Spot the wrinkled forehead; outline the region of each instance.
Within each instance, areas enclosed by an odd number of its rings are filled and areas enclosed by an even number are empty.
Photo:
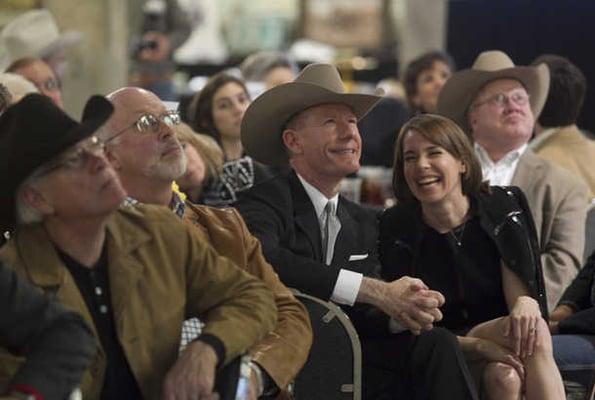
[[[156,96],[150,92],[142,91],[131,91],[113,99],[112,101],[115,107],[114,120],[114,124],[118,130],[120,124],[124,125],[132,123],[143,115],[150,114],[154,116],[159,116],[168,111],[164,103]]]
[[[503,93],[507,93],[513,90],[518,89],[522,89],[526,91],[526,89],[520,81],[516,79],[510,78],[505,78],[503,79],[498,79],[490,81],[480,88],[475,96],[474,100],[478,99],[482,99],[497,94]]]

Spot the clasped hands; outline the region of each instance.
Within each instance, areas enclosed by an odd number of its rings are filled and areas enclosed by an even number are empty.
[[[442,320],[442,314],[439,309],[445,302],[444,296],[438,291],[431,290],[419,279],[406,276],[397,280],[386,283],[384,293],[384,303],[381,308],[390,316],[401,323],[415,335],[420,334],[422,330],[431,330],[434,323]]]

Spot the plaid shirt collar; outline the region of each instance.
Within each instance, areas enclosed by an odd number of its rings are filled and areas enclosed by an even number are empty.
[[[184,214],[185,207],[185,203],[177,193],[172,192],[172,198],[170,202],[169,207],[178,217],[182,218]],[[134,206],[140,203],[139,201],[129,196],[123,201],[121,207],[129,207]]]

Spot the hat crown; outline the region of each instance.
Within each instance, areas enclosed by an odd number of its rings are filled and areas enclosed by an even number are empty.
[[[305,83],[315,85],[337,93],[344,93],[345,89],[338,71],[334,66],[328,64],[314,63],[316,64],[311,64],[305,67],[301,73],[296,78],[294,82],[299,83]]]
[[[473,70],[486,71],[496,71],[515,67],[513,62],[508,55],[501,51],[495,50],[491,51],[486,51],[481,53],[477,58],[472,67]]]

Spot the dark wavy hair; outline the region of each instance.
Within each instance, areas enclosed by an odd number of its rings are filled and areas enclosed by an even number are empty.
[[[202,90],[196,93],[190,104],[187,117],[193,130],[197,132],[206,134],[212,137],[220,144],[220,134],[215,126],[213,118],[213,99],[217,91],[226,84],[232,82],[240,85],[249,98],[249,93],[243,80],[227,72],[224,71],[211,76]]]
[[[565,126],[574,124],[577,120],[582,108],[587,88],[587,82],[585,77],[581,70],[568,59],[557,55],[546,54],[540,56],[533,61],[531,65],[536,65],[544,63],[548,66],[550,73],[550,87],[545,105],[538,119],[541,126],[548,127],[552,127]]]
[[[417,82],[418,78],[423,71],[430,69],[436,61],[440,61],[446,64],[454,74],[456,66],[454,61],[450,55],[442,51],[432,51],[423,54],[410,62],[405,69],[402,80],[405,89],[407,100],[411,113],[417,113],[423,111],[412,102],[412,98],[417,94]]]
[[[465,195],[476,193],[482,190],[488,190],[488,182],[482,182],[482,171],[480,163],[476,156],[470,139],[455,122],[445,117],[433,114],[419,114],[408,121],[401,129],[396,140],[393,173],[393,188],[396,199],[400,202],[407,203],[417,203],[418,201],[411,192],[404,175],[404,136],[410,131],[417,132],[436,145],[441,147],[466,166],[466,170],[462,175],[462,190]]]

